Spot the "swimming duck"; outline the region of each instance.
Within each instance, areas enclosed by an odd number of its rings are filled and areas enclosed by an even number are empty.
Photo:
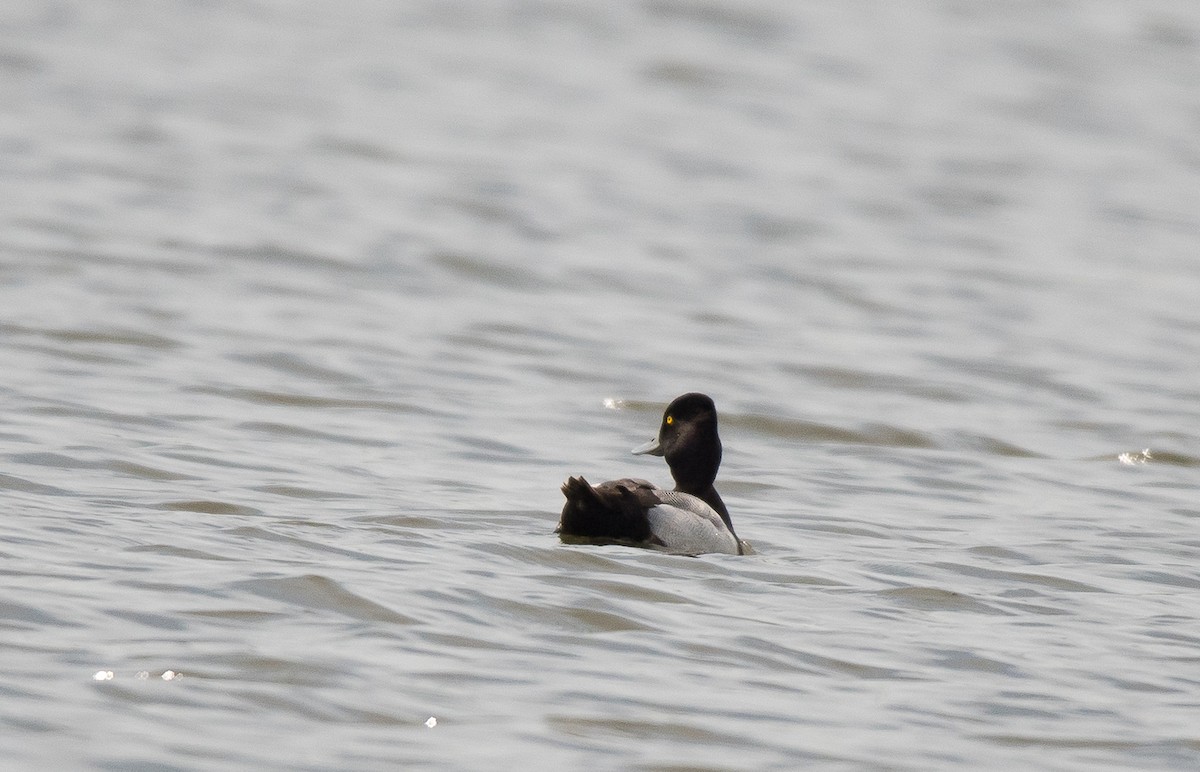
[[[664,490],[644,480],[627,478],[591,485],[582,477],[570,477],[561,488],[566,500],[557,530],[564,541],[632,544],[683,554],[719,553],[744,554],[746,545],[735,535],[727,509],[713,484],[721,461],[722,449],[717,429],[717,414],[713,400],[705,394],[689,393],[673,399],[664,412],[657,438],[632,450],[634,454],[664,456],[676,484],[674,490]]]

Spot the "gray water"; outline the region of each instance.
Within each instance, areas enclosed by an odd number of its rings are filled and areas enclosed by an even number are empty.
[[[1200,757],[1200,6],[1186,2],[828,3],[656,0],[641,2],[9,2],[0,11],[0,751],[4,769],[220,770],[235,769],[1194,769]],[[565,476],[669,478],[661,460],[627,454],[654,433],[665,401],[693,389],[716,398],[727,453],[718,486],[754,556],[677,557],[635,548],[561,545],[553,534]]]

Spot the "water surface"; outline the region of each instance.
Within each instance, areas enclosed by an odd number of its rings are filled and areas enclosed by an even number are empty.
[[[13,768],[200,769],[590,768],[595,769],[1190,769],[1200,762],[1199,560],[1200,154],[1197,143],[1200,13],[1178,3],[856,3],[827,8],[717,1],[701,3],[194,3],[185,5],[11,2],[0,15],[0,405],[0,752]],[[627,454],[652,434],[667,400],[693,389],[717,399],[726,451],[719,489],[756,556],[685,558],[625,547],[562,546],[553,535],[565,476],[668,478],[661,460]]]

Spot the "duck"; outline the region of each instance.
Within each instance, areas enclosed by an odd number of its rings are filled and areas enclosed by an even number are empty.
[[[675,397],[665,409],[656,438],[630,451],[636,455],[663,456],[675,482],[674,490],[666,490],[642,479],[629,478],[607,481],[593,486],[582,476],[568,478],[561,488],[566,500],[556,532],[564,543],[614,543],[651,548],[678,554],[695,555],[710,553],[745,554],[749,546],[736,536],[728,510],[714,486],[722,455],[715,402],[705,394],[694,392]]]

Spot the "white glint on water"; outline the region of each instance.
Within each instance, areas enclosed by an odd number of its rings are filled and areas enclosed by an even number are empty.
[[[1125,452],[1118,455],[1118,461],[1123,464],[1130,465],[1136,465],[1145,464],[1153,458],[1148,448],[1136,453]]]
[[[436,717],[430,716],[423,724],[428,728],[432,728],[436,727],[437,723],[438,723]]]

